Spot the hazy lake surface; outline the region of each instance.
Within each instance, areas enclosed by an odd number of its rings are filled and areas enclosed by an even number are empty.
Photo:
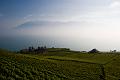
[[[63,40],[63,38],[47,37],[48,38],[44,37],[3,37],[1,38],[0,39],[0,48],[5,48],[6,49],[15,51],[18,50],[29,47],[30,46],[34,46],[35,47],[40,46],[55,47],[60,47],[64,48],[62,47],[69,48],[75,50],[79,50],[81,49],[77,46],[80,44],[78,44],[75,42],[74,42],[71,40],[67,38],[64,38]]]
[[[41,37],[25,36],[11,36],[9,37],[1,37],[0,40],[0,48],[4,48],[9,50],[13,50],[14,51],[22,49],[27,48],[30,46],[36,47],[40,46],[53,47],[68,48],[73,49],[71,50],[85,51],[83,50],[87,51],[92,50],[90,49],[96,48],[101,51],[108,51],[116,49],[118,52],[119,50],[119,46],[111,45],[110,45],[107,43],[100,44],[99,45],[100,41],[96,41],[88,39],[71,37],[59,37],[61,36],[57,37],[47,37],[49,36],[45,37],[45,36],[43,37],[39,36]]]

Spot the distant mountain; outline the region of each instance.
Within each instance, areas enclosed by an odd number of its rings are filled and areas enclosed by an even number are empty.
[[[69,22],[65,22],[55,21],[28,21],[30,22],[26,22],[17,26],[16,29],[27,29],[35,27],[51,27],[55,26],[53,27],[62,26],[67,26],[65,27],[73,25],[76,26],[74,25],[79,24],[80,26],[81,22],[71,22],[73,21]]]

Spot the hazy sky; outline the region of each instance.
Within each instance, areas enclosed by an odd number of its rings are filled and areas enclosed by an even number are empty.
[[[50,41],[54,41],[57,43],[53,43],[57,46],[60,47],[68,47],[72,49],[79,50],[89,50],[93,48],[96,48],[100,50],[111,50],[115,49],[120,50],[120,4],[120,0],[0,0],[0,47],[10,46],[11,41],[13,41],[13,44],[15,39],[16,44],[20,41],[24,41],[24,39],[22,40],[18,40],[18,37],[23,38],[32,37],[30,38],[35,38],[34,40],[39,38],[43,38],[43,37],[48,40],[47,41],[46,45],[50,45],[49,40],[50,38]]]

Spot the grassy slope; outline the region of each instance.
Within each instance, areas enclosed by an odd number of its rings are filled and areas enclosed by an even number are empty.
[[[102,75],[100,64],[103,64],[105,69],[106,77],[107,80],[118,80],[120,77],[120,56],[119,54],[91,54],[74,52],[64,51],[50,52],[46,54],[39,55],[27,54],[15,54],[7,51],[1,50],[0,51],[0,80],[4,80],[6,79],[13,80],[17,79],[22,80],[43,80],[100,80],[100,76]]]

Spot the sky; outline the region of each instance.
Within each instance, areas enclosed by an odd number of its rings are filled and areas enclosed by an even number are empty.
[[[120,0],[0,0],[0,48],[15,49],[19,49],[28,46],[32,45],[34,46],[41,45],[45,45],[49,47],[55,46],[56,47],[66,47],[75,50],[90,50],[94,48],[97,48],[98,50],[105,51],[113,50],[115,49],[119,51],[120,49]]]

